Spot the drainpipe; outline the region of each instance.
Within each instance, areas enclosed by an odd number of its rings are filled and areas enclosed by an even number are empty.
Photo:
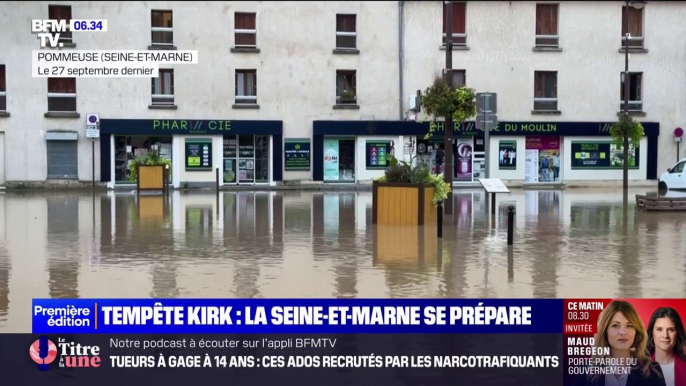
[[[403,53],[404,55],[403,47],[403,43],[404,27],[403,23],[404,1],[398,1],[398,9],[399,13],[398,18],[399,48],[399,120],[404,120],[404,108],[403,97],[404,93],[403,88]]]

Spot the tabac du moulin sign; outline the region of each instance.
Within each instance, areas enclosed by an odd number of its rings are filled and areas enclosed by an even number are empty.
[[[285,170],[290,171],[310,171],[310,139],[286,139],[284,147],[285,151]]]

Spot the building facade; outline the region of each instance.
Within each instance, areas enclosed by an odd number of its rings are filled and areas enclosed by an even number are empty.
[[[156,151],[171,166],[170,180],[175,187],[213,185],[219,174],[220,185],[302,183],[366,183],[382,175],[390,155],[434,167],[434,146],[442,141],[443,124],[427,122],[424,112],[415,110],[417,90],[424,90],[445,67],[446,51],[443,39],[445,13],[443,2],[213,2],[190,8],[187,2],[54,2],[12,2],[0,15],[4,31],[0,39],[0,181],[6,184],[89,183],[94,180],[111,188],[133,185],[135,159]],[[680,157],[672,131],[686,120],[684,54],[669,39],[684,26],[680,22],[686,6],[676,2],[652,2],[624,11],[624,2],[454,2],[453,7],[453,80],[477,91],[497,93],[499,125],[492,130],[487,151],[483,133],[472,119],[454,128],[455,184],[463,184],[484,176],[487,156],[490,176],[512,183],[621,183],[621,149],[610,143],[609,127],[622,109],[623,32],[630,31],[629,89],[631,114],[645,126],[645,139],[630,148],[630,179],[635,183],[653,181]],[[42,78],[30,76],[31,51],[40,49],[36,38],[22,19],[106,19],[107,32],[72,32],[62,50],[198,50],[198,63],[161,66],[159,78]],[[100,138],[93,141],[85,136],[87,114],[99,114]],[[432,139],[423,139],[431,124],[438,130]]]

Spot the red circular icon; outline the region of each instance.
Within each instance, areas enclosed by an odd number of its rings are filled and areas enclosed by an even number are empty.
[[[57,350],[56,346],[52,341],[48,340],[48,356],[44,358],[44,360],[40,358],[39,351],[39,340],[36,340],[30,347],[30,356],[35,362],[39,364],[44,364],[42,363],[48,364],[52,363],[55,359],[57,355]]]
[[[674,132],[675,137],[679,138],[683,136],[684,132],[682,128],[679,127],[675,129]]]

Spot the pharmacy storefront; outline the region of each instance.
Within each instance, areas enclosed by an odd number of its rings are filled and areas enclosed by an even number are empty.
[[[220,185],[251,185],[260,184],[273,185],[282,180],[283,169],[282,164],[282,121],[220,120],[197,120],[185,119],[163,120],[129,119],[101,119],[100,149],[102,182],[107,182],[109,188],[136,185],[135,165],[153,156],[170,168],[169,181],[174,188],[215,186],[217,169],[220,176]]]
[[[572,181],[622,180],[623,158],[623,148],[614,144],[608,131],[613,122],[500,122],[497,128],[491,132],[489,151],[489,169],[491,178],[498,178],[508,182],[520,182],[526,184],[561,184]],[[629,179],[634,180],[656,180],[657,174],[659,123],[653,122],[641,122],[646,134],[639,144],[630,143],[629,152]]]

